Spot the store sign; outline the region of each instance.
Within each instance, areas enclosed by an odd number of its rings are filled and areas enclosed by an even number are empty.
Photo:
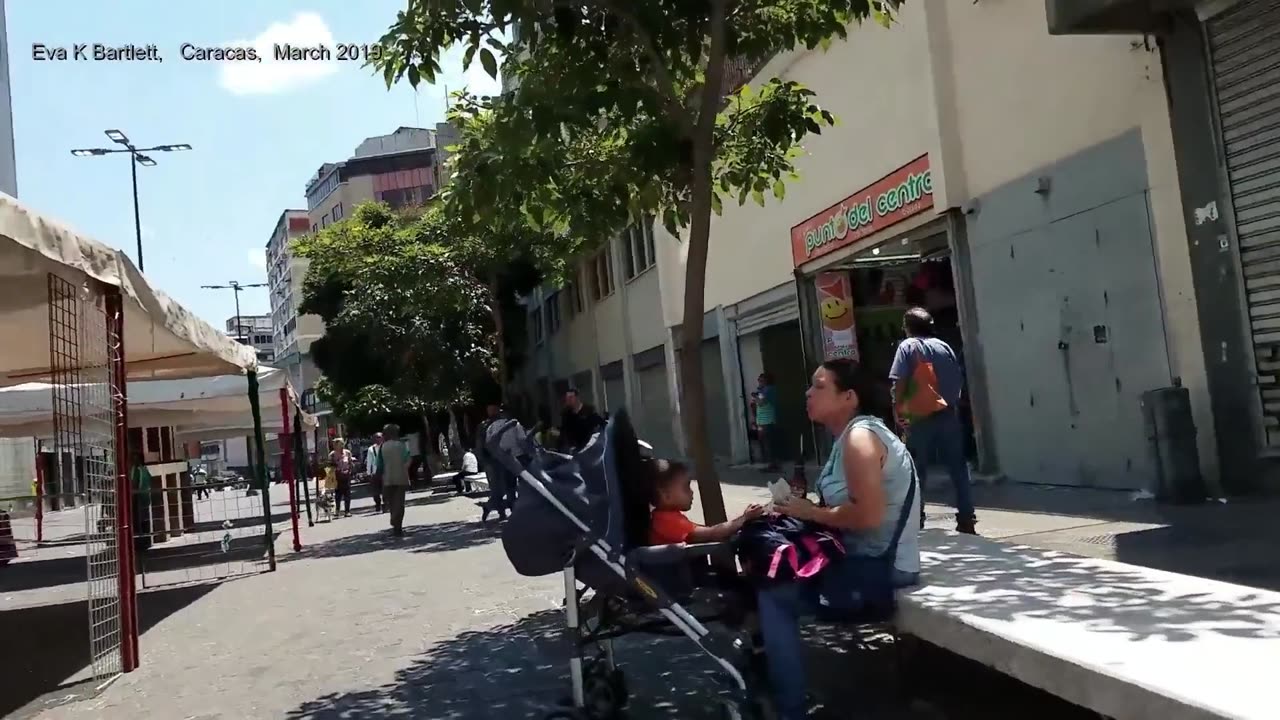
[[[924,155],[850,197],[792,228],[791,237],[794,265],[798,266],[884,229],[933,207],[933,189],[928,155]]]
[[[858,350],[850,278],[847,272],[819,273],[815,279],[817,299],[821,321],[824,350],[824,360],[844,358],[858,360]]]

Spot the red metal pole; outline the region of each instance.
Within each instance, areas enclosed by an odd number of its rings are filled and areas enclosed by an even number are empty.
[[[291,437],[291,425],[289,412],[290,402],[288,388],[280,388],[279,393],[281,403],[282,423],[282,431],[278,436],[278,443],[282,451],[281,470],[283,478],[288,487],[290,503],[292,532],[293,536],[293,549],[296,553],[301,550],[299,527],[299,511],[293,465],[293,447]]]
[[[130,461],[128,443],[127,393],[127,374],[125,368],[124,324],[122,295],[118,287],[107,287],[105,291],[105,307],[110,347],[110,369],[112,384],[112,404],[115,417],[116,446],[115,453],[117,480],[116,486],[119,601],[121,630],[122,672],[130,672],[137,668],[140,660],[139,656],[135,570],[135,549],[132,528],[133,495],[130,479]]]

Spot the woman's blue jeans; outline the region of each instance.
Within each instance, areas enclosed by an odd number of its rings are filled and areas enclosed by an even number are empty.
[[[836,565],[824,571],[817,582],[786,584],[758,591],[758,611],[770,679],[780,720],[803,720],[807,714],[806,699],[807,676],[804,667],[804,649],[800,633],[801,616],[814,613],[819,603],[834,610],[855,611],[861,607],[856,573],[841,572],[841,565]],[[895,587],[907,587],[918,583],[919,574],[902,572],[894,569],[892,580]]]

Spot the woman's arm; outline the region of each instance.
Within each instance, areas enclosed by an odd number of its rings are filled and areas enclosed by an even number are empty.
[[[842,469],[848,489],[849,501],[835,507],[826,508],[814,506],[810,503],[789,502],[781,508],[784,512],[834,528],[853,531],[878,527],[883,521],[886,509],[883,476],[884,445],[871,431],[859,428],[847,434],[844,441]],[[788,510],[793,504],[798,512]]]

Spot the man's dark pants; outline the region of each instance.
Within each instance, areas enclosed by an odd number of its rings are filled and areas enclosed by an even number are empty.
[[[381,477],[379,474],[368,475],[368,483],[370,490],[370,494],[373,499],[375,508],[375,513],[381,513],[383,510],[383,485]]]
[[[958,524],[971,524],[976,518],[972,497],[970,472],[965,454],[965,435],[963,426],[955,409],[949,408],[919,420],[913,421],[908,429],[906,443],[914,461],[922,490],[926,483],[929,463],[935,458],[946,468],[954,486]]]
[[[405,511],[405,500],[408,487],[404,485],[386,485],[383,490],[384,500],[390,515],[390,524],[394,531],[398,533],[402,530]]]

